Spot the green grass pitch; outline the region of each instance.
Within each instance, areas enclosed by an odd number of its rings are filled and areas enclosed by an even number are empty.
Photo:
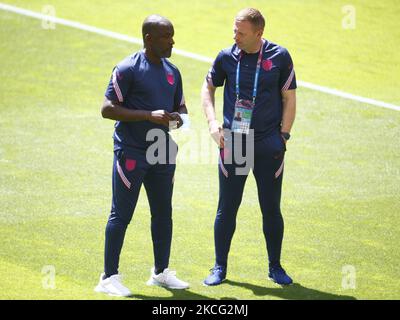
[[[177,166],[174,195],[174,233],[170,267],[192,286],[184,293],[145,285],[153,261],[147,199],[143,190],[127,233],[119,267],[136,299],[400,299],[400,252],[398,248],[400,217],[400,112],[340,98],[300,87],[297,92],[298,112],[288,149],[285,167],[282,206],[285,223],[285,236],[282,257],[283,264],[297,284],[284,289],[267,280],[267,259],[254,178],[248,179],[230,255],[228,281],[220,286],[209,288],[201,284],[213,262],[213,225],[218,195],[217,170],[212,147],[210,159],[191,164],[184,161]],[[57,24],[55,29],[42,29],[40,21],[0,10],[0,271],[1,275],[0,299],[117,299],[92,292],[103,266],[104,229],[110,209],[113,123],[101,118],[100,108],[113,65],[141,47]],[[294,60],[298,79],[399,105],[400,44],[399,5],[396,1],[350,1],[356,11],[356,29],[342,29],[344,1],[210,1],[111,1],[11,0],[7,3],[40,12],[48,3],[55,8],[57,16],[140,38],[140,25],[147,15],[157,13],[167,16],[175,25],[175,39],[177,48],[212,57],[232,42],[232,22],[235,13],[244,6],[258,7],[268,19],[265,37],[288,48]],[[210,65],[174,54],[170,60],[180,68],[193,132],[204,132],[207,128],[200,104],[200,87]],[[42,273],[44,266],[53,266],[55,271],[54,288],[46,286],[47,274]],[[346,265],[355,270],[354,287],[346,287]],[[177,142],[186,150],[188,136],[183,133],[175,133]],[[221,120],[221,88],[217,97],[219,116]],[[193,150],[204,142],[199,134]]]

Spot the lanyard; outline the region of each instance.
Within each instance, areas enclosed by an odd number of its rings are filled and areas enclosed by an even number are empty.
[[[254,84],[253,91],[253,103],[254,105],[257,94],[257,89],[258,81],[260,70],[261,63],[263,50],[263,46],[265,42],[263,38],[257,62],[257,66],[256,68]],[[237,65],[236,72],[236,96],[238,101],[239,99],[239,95],[240,89],[239,91],[240,71],[240,67],[241,59],[243,55],[243,51],[241,51],[240,54]]]

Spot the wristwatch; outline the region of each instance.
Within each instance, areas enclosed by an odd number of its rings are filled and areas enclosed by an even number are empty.
[[[286,140],[289,140],[291,135],[287,132],[281,132],[282,137]]]

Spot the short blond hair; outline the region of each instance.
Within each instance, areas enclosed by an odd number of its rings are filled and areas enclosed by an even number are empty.
[[[265,25],[265,20],[263,16],[260,11],[254,8],[245,8],[238,12],[238,13],[235,18],[236,21],[247,21],[251,23],[257,30],[264,29]]]

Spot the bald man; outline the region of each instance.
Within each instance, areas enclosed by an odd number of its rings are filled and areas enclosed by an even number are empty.
[[[174,29],[170,20],[158,15],[151,15],[144,20],[142,27],[144,49],[126,58],[114,68],[106,91],[101,113],[103,117],[116,121],[113,137],[114,143],[114,155],[112,179],[112,206],[105,232],[105,241],[104,270],[94,291],[117,296],[132,296],[131,291],[123,285],[118,271],[120,255],[127,227],[132,218],[142,183],[146,190],[151,212],[151,232],[153,244],[154,263],[148,284],[162,286],[174,289],[188,289],[189,284],[178,279],[175,272],[168,269],[172,236],[172,198],[174,181],[175,161],[177,146],[168,133],[169,129],[180,127],[187,114],[180,71],[165,58],[170,57],[174,43]],[[158,150],[156,164],[149,150],[154,141],[149,138],[156,135],[159,143],[164,140],[164,146]]]

